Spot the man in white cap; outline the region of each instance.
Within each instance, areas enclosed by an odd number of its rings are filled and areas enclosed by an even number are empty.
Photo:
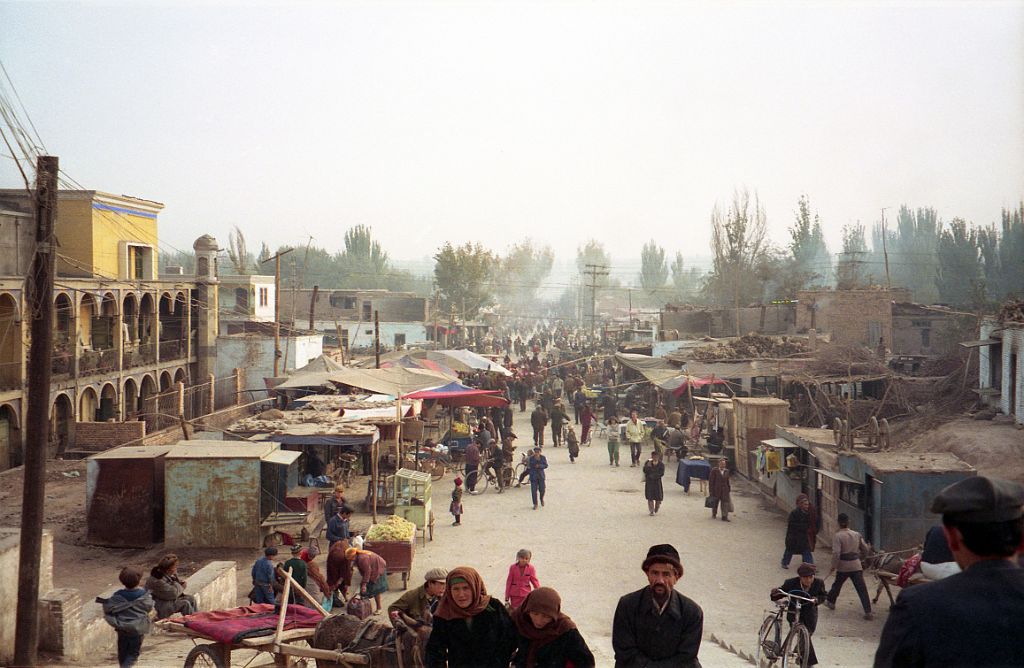
[[[1024,572],[1017,560],[1024,548],[1024,485],[1015,482],[973,475],[942,490],[933,502],[931,511],[942,515],[943,530],[953,556],[963,571],[936,582],[914,586],[901,592],[886,622],[874,661],[875,668],[961,666],[1024,666]]]

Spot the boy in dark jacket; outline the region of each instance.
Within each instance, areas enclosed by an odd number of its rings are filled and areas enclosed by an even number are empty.
[[[824,602],[826,597],[826,592],[823,579],[815,577],[816,568],[813,564],[805,563],[798,568],[798,577],[785,580],[781,587],[774,589],[770,592],[770,599],[775,600],[783,597],[784,593],[788,594],[796,592],[796,595],[814,599],[813,604],[801,600],[800,621],[808,630],[811,635],[815,632],[818,618],[817,606]],[[818,662],[812,641],[810,646],[808,666],[816,665]],[[795,621],[795,612],[789,612],[786,617],[791,624]],[[781,639],[774,640],[781,645]],[[791,610],[795,610],[795,606],[791,604]]]
[[[150,592],[139,586],[143,573],[138,569],[130,566],[122,569],[119,575],[119,580],[125,588],[117,591],[108,599],[97,598],[96,601],[102,604],[105,619],[117,632],[118,661],[120,668],[130,668],[135,665],[140,655],[143,636],[149,632],[151,625],[149,613],[154,609],[154,602]]]

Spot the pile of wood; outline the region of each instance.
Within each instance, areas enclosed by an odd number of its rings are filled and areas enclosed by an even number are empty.
[[[999,322],[1024,322],[1024,299],[1010,299],[1005,302],[1000,309],[998,316]]]
[[[811,352],[806,339],[786,336],[777,337],[750,333],[737,339],[696,348],[688,354],[688,358],[699,361],[712,361],[758,359],[773,359],[790,357]]]

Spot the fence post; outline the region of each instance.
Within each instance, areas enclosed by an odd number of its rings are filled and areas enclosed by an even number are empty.
[[[184,416],[185,412],[185,403],[184,399],[185,393],[185,385],[183,381],[179,381],[176,383],[177,389],[177,415],[179,418]]]
[[[245,380],[244,370],[240,368],[235,368],[235,399],[232,405],[238,405],[241,401],[242,393],[244,388]]]
[[[216,402],[215,404],[216,396],[216,378],[214,374],[210,373],[207,378],[209,386],[208,396],[209,406],[207,414],[211,414],[216,412]]]

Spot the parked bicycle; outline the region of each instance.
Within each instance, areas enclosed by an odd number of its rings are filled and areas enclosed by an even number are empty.
[[[764,658],[767,667],[773,666],[780,660],[782,668],[807,668],[811,644],[811,633],[800,621],[800,607],[805,604],[814,604],[815,600],[804,590],[795,590],[790,592],[781,592],[780,598],[775,601],[776,609],[768,612],[759,630],[756,657],[756,665],[760,667]],[[790,629],[783,639],[783,618],[784,614],[790,620]]]

